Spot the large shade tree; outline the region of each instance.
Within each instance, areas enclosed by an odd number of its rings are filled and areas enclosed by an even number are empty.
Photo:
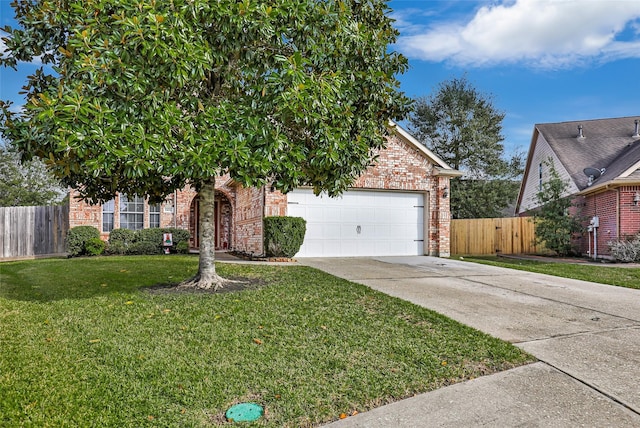
[[[503,209],[515,200],[519,187],[519,177],[523,171],[524,156],[519,152],[506,159],[503,146],[502,123],[505,115],[494,106],[490,95],[483,94],[464,77],[443,81],[432,96],[417,99],[411,119],[411,128],[416,137],[452,167],[465,173],[462,179],[451,181],[451,209],[453,218],[501,217]]]
[[[345,190],[368,166],[376,149],[384,148],[389,120],[404,117],[410,101],[399,91],[396,76],[407,68],[406,58],[388,49],[397,37],[384,0],[274,0],[269,2],[250,0],[34,0],[13,2],[20,28],[5,28],[9,35],[4,39],[8,49],[0,61],[7,67],[39,56],[43,63],[52,65],[56,73],[40,71],[29,77],[26,109],[14,115],[6,102],[2,107],[3,136],[22,150],[24,158],[41,157],[64,184],[78,189],[83,198],[95,203],[110,199],[118,191],[146,196],[152,201],[160,201],[171,192],[189,183],[199,191],[202,208],[199,273],[190,284],[206,288],[222,284],[214,269],[213,218],[215,175],[226,173],[246,187],[270,183],[284,192],[305,184],[334,196]]]

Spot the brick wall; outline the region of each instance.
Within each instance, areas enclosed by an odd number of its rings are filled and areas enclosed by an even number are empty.
[[[435,256],[446,257],[450,257],[450,229],[451,225],[450,202],[450,180],[448,177],[434,176],[429,181],[434,190],[429,193],[430,217],[428,255]]]
[[[622,238],[636,235],[640,233],[640,202],[634,203],[634,198],[636,198],[636,193],[640,194],[640,185],[636,186],[624,186],[620,188],[620,238]]]
[[[597,249],[598,255],[609,255],[608,242],[635,235],[640,233],[640,204],[635,206],[633,201],[636,192],[640,192],[640,186],[623,186],[618,188],[584,197],[581,214],[585,217],[585,228],[588,224],[590,219],[595,216],[599,216],[599,227],[597,231]],[[593,248],[593,234],[589,237],[586,232],[580,242],[580,249],[583,254],[589,253],[589,239],[591,239],[591,248]]]
[[[84,201],[78,199],[78,193],[73,190],[70,192],[69,203],[70,207],[69,212],[69,227],[72,228],[77,226],[86,225],[95,227],[102,232],[102,211],[100,205],[91,205]],[[103,239],[107,238],[109,234],[101,233]]]
[[[429,191],[434,190],[427,179],[432,173],[433,166],[418,149],[398,136],[389,138],[389,143],[386,149],[378,152],[377,162],[372,166],[356,181],[353,187],[359,188],[398,190],[416,190]]]
[[[238,187],[236,190],[236,199],[234,220],[235,224],[234,231],[235,238],[234,242],[233,249],[240,251],[261,255],[263,252],[263,244],[262,240],[263,232],[263,226],[264,188],[250,188]]]

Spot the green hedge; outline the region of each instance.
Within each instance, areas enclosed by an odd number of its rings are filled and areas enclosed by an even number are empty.
[[[127,229],[115,229],[111,231],[109,238],[109,246],[106,253],[113,254],[133,254],[138,255],[145,254],[150,255],[162,253],[164,247],[162,241],[164,233],[172,233],[173,245],[170,251],[175,252],[179,249],[184,251],[185,245],[188,250],[188,245],[190,234],[188,230],[173,228],[150,228],[135,231]]]
[[[94,256],[102,255],[105,252],[106,244],[102,239],[98,238],[90,238],[85,244],[85,251],[87,255]]]
[[[100,239],[100,233],[98,229],[92,226],[78,226],[69,229],[66,237],[67,251],[69,257],[79,256],[88,254],[86,246],[86,243],[93,238]]]
[[[267,257],[293,257],[299,250],[304,240],[306,229],[306,221],[300,217],[264,217],[264,246]]]

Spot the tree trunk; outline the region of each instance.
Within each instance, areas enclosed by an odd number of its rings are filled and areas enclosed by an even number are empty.
[[[215,214],[214,210],[215,188],[215,177],[212,177],[203,183],[199,192],[200,201],[199,212],[199,270],[196,276],[181,283],[180,288],[214,289],[214,291],[223,286],[226,280],[216,274],[215,261]]]

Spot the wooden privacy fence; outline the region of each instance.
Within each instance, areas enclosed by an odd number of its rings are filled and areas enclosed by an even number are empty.
[[[543,250],[542,245],[535,245],[535,229],[532,218],[521,217],[507,218],[467,219],[456,219],[451,221],[451,254],[472,255],[505,254],[532,254]]]
[[[0,258],[25,257],[52,254],[60,254],[65,252],[65,240],[69,225],[69,205],[63,206],[4,207],[0,207]]]

